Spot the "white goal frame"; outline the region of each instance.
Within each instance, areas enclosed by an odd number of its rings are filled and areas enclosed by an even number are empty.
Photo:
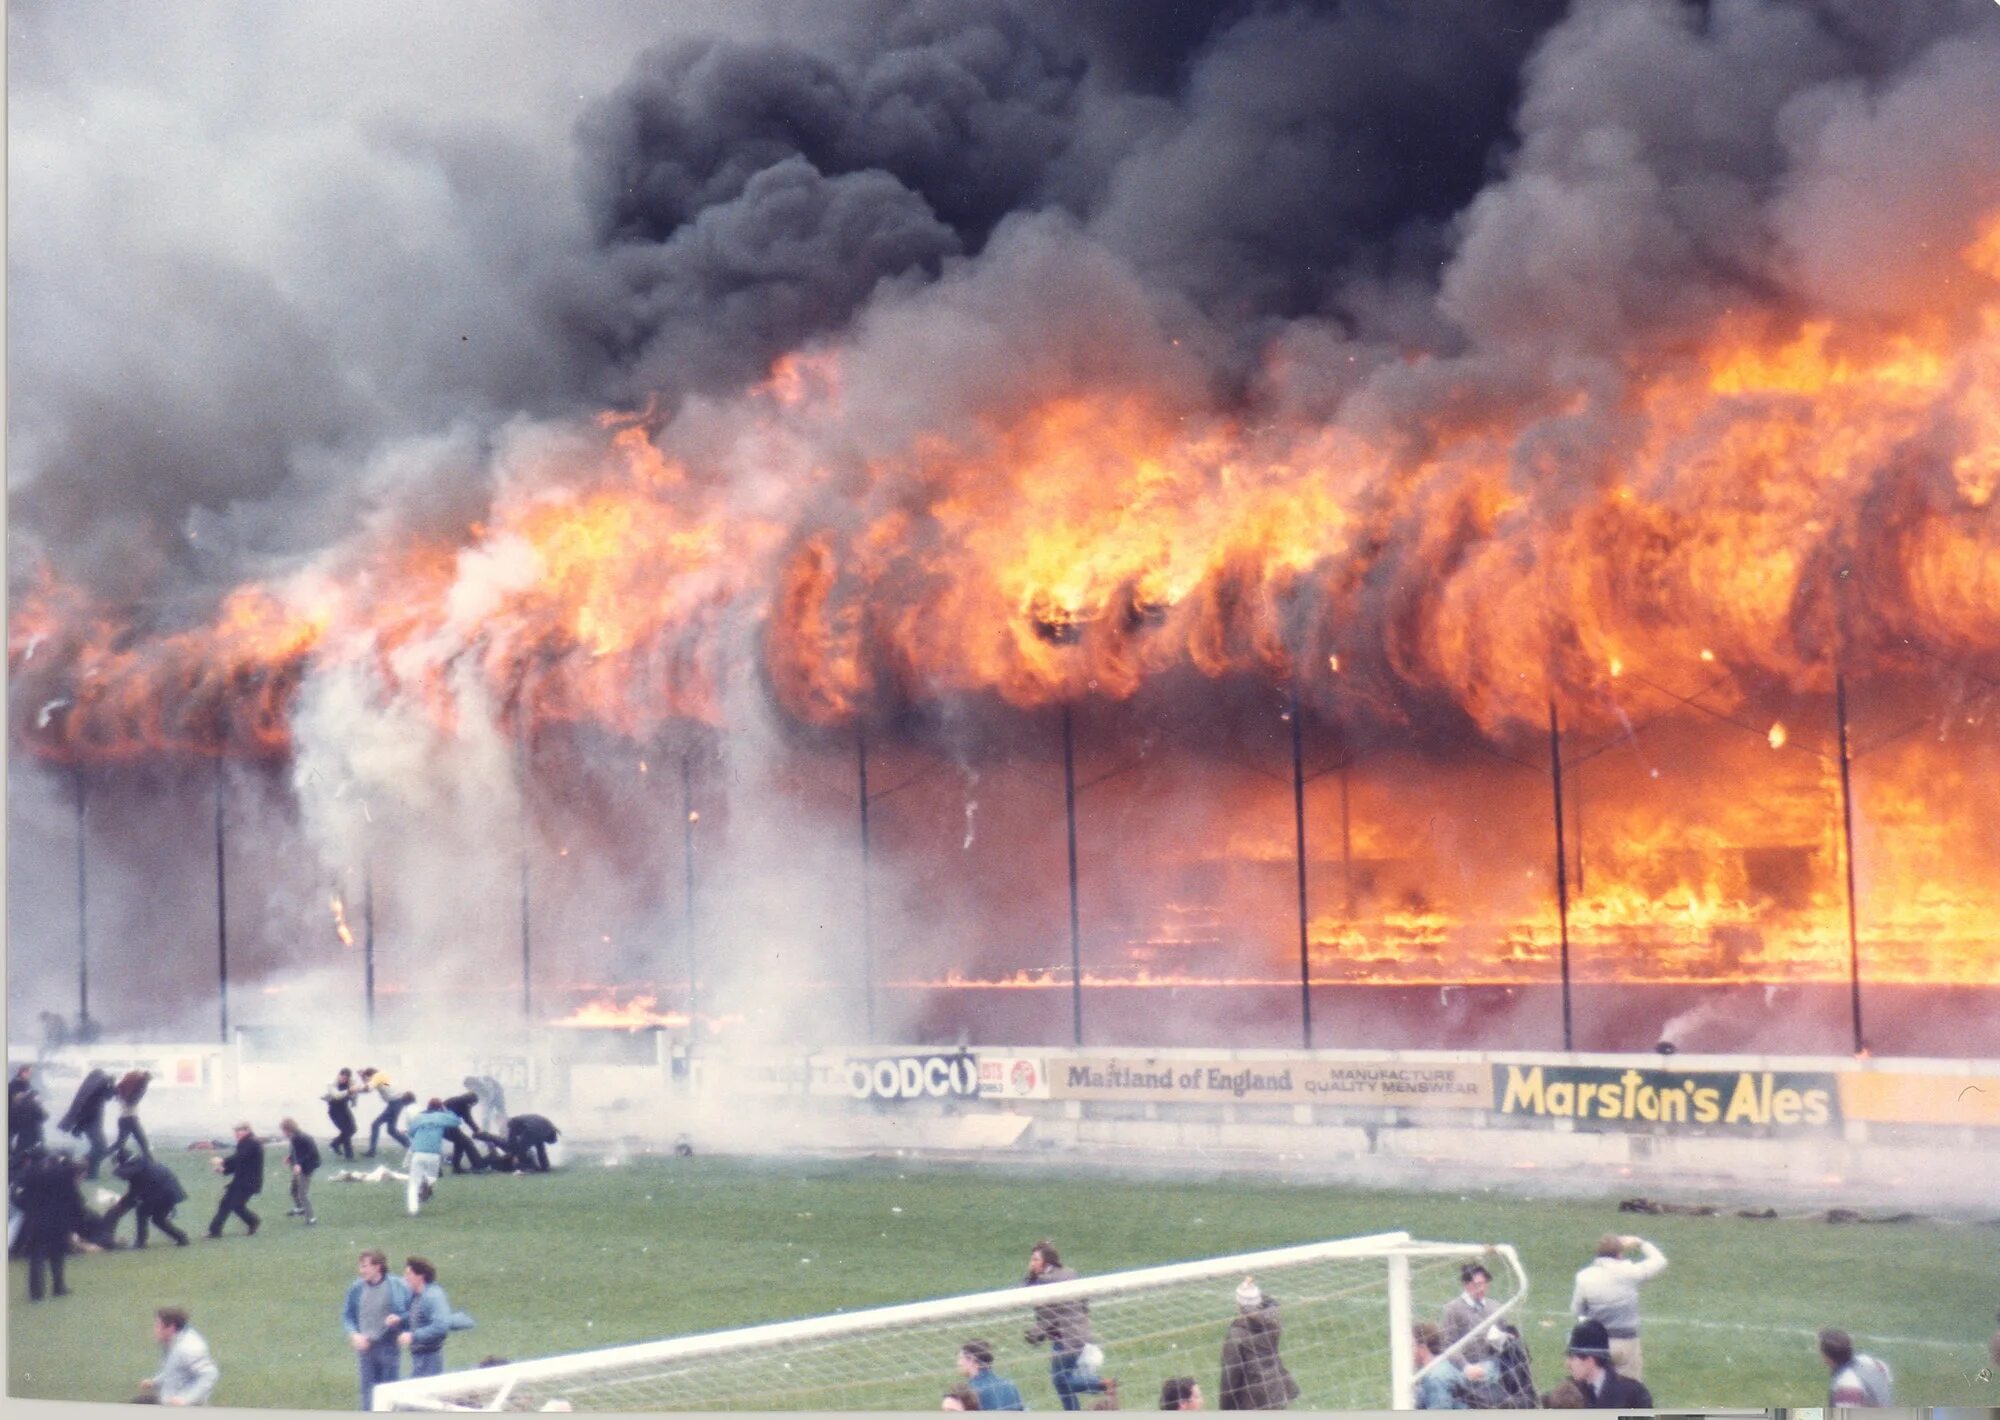
[[[692,1335],[379,1384],[373,1390],[374,1411],[503,1410],[517,1387],[530,1382],[539,1391],[548,1383],[601,1371],[676,1363],[798,1340],[820,1340],[892,1330],[908,1325],[1019,1310],[1024,1304],[1019,1284],[1005,1289]],[[1498,1303],[1481,1325],[1433,1361],[1433,1367],[1457,1356],[1498,1322],[1519,1310],[1528,1295],[1528,1278],[1512,1245],[1421,1241],[1398,1231],[1099,1275],[1035,1287],[1032,1300],[1037,1308],[1070,1300],[1094,1300],[1179,1282],[1230,1278],[1299,1263],[1342,1258],[1382,1258],[1387,1271],[1391,1406],[1413,1410],[1415,1381],[1411,1261],[1454,1257],[1469,1262],[1493,1256],[1504,1258],[1519,1282],[1518,1290]]]

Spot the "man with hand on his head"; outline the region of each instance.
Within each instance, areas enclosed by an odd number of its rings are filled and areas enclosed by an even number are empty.
[[[1665,1272],[1668,1261],[1656,1246],[1637,1236],[1606,1235],[1600,1240],[1594,1260],[1577,1273],[1570,1308],[1576,1320],[1601,1322],[1610,1341],[1611,1361],[1620,1374],[1636,1381],[1643,1378],[1643,1358],[1641,1353],[1638,1294],[1641,1285]],[[1635,1248],[1642,1256],[1630,1260],[1624,1255]]]

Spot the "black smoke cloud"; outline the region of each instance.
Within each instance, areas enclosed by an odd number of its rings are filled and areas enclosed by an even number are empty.
[[[853,0],[840,4],[687,7],[599,4],[557,26],[525,7],[474,33],[444,14],[411,19],[385,7],[350,28],[308,16],[221,6],[189,25],[126,17],[108,33],[92,6],[15,6],[14,536],[17,578],[39,560],[121,602],[197,609],[203,596],[304,559],[361,525],[405,522],[431,533],[477,517],[491,489],[476,460],[445,459],[423,489],[367,476],[453,430],[491,431],[515,416],[547,417],[741,386],[792,345],[841,330],[879,294],[921,285],[982,254],[1003,220],[1040,211],[1066,212],[1170,304],[1189,302],[1224,335],[1233,373],[1284,318],[1329,315],[1353,323],[1342,294],[1369,273],[1435,270],[1438,223],[1473,197],[1506,134],[1523,58],[1559,7],[1213,4],[1071,6],[1038,0]]]
[[[1069,142],[1083,63],[1042,38],[1004,5],[923,4],[885,8],[864,52],[825,54],[785,41],[685,41],[651,52],[581,129],[589,207],[614,274],[605,308],[582,313],[637,395],[724,388],[755,377],[777,355],[811,334],[840,326],[886,279],[936,277],[946,257],[979,249],[1001,217],[1037,201],[1045,172]]]
[[[1562,8],[1555,3],[1462,7],[1361,4],[1317,7],[1260,6],[1212,37],[1190,67],[1172,114],[1110,174],[1093,227],[1151,278],[1184,293],[1226,322],[1330,313],[1357,263],[1377,263],[1399,232],[1445,220],[1478,190],[1505,132],[1522,60]]]

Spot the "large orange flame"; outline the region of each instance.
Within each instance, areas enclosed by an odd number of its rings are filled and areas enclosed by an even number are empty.
[[[616,417],[501,491],[488,518],[455,543],[346,548],[311,572],[236,588],[204,624],[156,628],[41,570],[14,607],[8,649],[23,743],[55,761],[98,761],[171,753],[282,755],[301,686],[337,668],[361,671],[382,701],[420,707],[446,732],[466,713],[500,713],[515,727],[586,722],[646,744],[678,721],[718,722],[730,677],[752,668],[795,720],[827,727],[956,699],[1018,707],[1128,696],[1171,675],[1287,684],[1327,719],[1395,726],[1443,714],[1492,745],[1533,743],[1555,706],[1570,736],[1617,734],[1635,715],[1746,716],[1758,690],[1795,698],[1951,669],[1950,713],[1979,722],[2000,663],[2000,213],[1957,255],[1958,311],[1876,324],[1772,311],[1730,313],[1700,340],[1498,398],[1438,359],[1412,358],[1393,374],[1450,390],[1413,414],[1357,399],[1340,425],[1190,410],[1140,388],[1075,389],[862,457],[838,438],[845,389],[835,355],[789,355],[741,405],[777,475],[723,474],[664,454],[654,414]],[[1592,800],[1594,860],[1574,904],[1572,930],[1626,977],[1838,976],[1845,948],[1836,751],[1794,711],[1740,727],[1765,758],[1811,753],[1817,767],[1777,798],[1726,792],[1759,771],[1722,754],[1715,803],[1670,823],[1652,798],[1612,786]],[[1861,790],[1870,955],[1897,979],[1991,983],[2000,976],[2000,901],[1983,856],[1993,798],[1991,748],[1932,736],[1874,760]],[[1547,972],[1554,926],[1539,906],[1471,927],[1463,912],[1392,894],[1310,926],[1310,946],[1331,970],[1511,981]]]

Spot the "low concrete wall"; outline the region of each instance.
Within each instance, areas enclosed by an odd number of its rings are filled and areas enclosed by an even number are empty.
[[[421,1047],[372,1060],[423,1093],[454,1086],[465,1073],[496,1073],[507,1083],[512,1108],[549,1113],[581,1148],[664,1147],[683,1134],[705,1153],[849,1150],[1008,1154],[1102,1164],[1175,1162],[1408,1179],[1432,1174],[1443,1187],[1474,1177],[1540,1191],[1553,1178],[1602,1189],[1710,1186],[1783,1190],[1841,1201],[1876,1196],[1978,1207],[2000,1167],[2000,1103],[1995,1062],[1770,1058],[1363,1052],[940,1051],[934,1047],[882,1047],[742,1060],[705,1056],[688,1069],[667,1050],[632,1041],[606,1061],[557,1037],[530,1042],[522,1054],[467,1061],[428,1058]],[[240,1116],[268,1126],[287,1113],[323,1131],[321,1062],[288,1059],[282,1042],[239,1040],[234,1047],[103,1045],[63,1051],[41,1063],[53,1119],[86,1069],[143,1064],[159,1073],[143,1112],[152,1129],[216,1135]],[[1636,1071],[1657,1084],[1733,1081],[1765,1098],[1832,1093],[1830,1119],[1796,1114],[1752,1127],[1524,1115],[1502,1087],[1511,1066],[1566,1080],[1630,1081]],[[1492,1079],[1477,1096],[1418,1106],[1324,1098],[1147,1098],[1143,1084],[1118,1097],[1127,1080],[1207,1083],[1217,1072],[1299,1092],[1329,1079]],[[1110,1079],[1113,1098],[1055,1098],[1075,1080]],[[921,1061],[921,1068],[855,1068],[893,1058]]]

